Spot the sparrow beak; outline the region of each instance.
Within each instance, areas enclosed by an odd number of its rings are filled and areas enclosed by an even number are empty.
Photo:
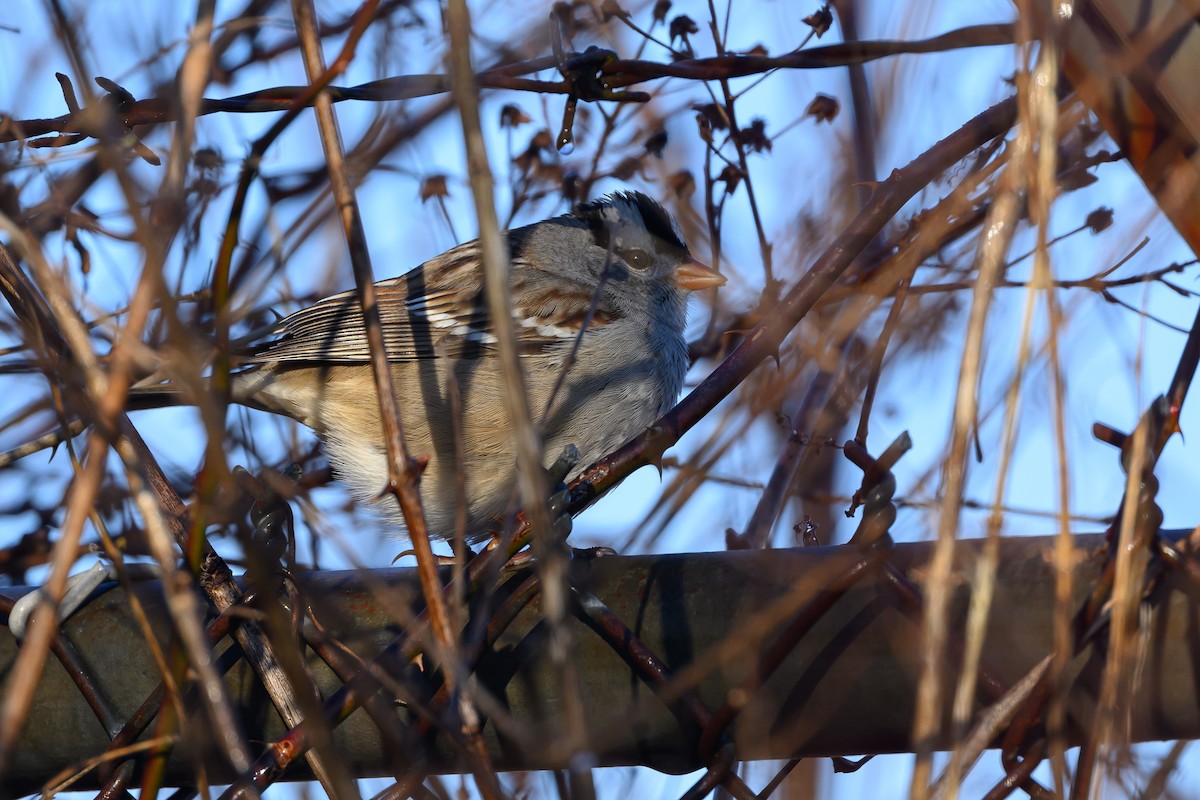
[[[695,260],[691,260],[684,263],[675,270],[674,277],[677,286],[687,291],[694,291],[722,286],[726,283],[726,277],[710,267]]]

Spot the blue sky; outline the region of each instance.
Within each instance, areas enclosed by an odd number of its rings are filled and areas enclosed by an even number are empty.
[[[1147,402],[1167,385],[1184,336],[1082,291],[1062,295],[1068,323],[1060,342],[1066,379],[1072,512],[1091,515],[1111,514],[1124,485],[1114,451],[1091,438],[1093,420],[1130,430]],[[751,172],[784,280],[795,279],[817,254],[797,223],[801,211],[827,220],[831,203],[848,191],[837,155],[850,131],[849,92],[843,71],[829,70],[775,74],[738,101],[740,119],[763,117],[769,134],[793,124],[817,91],[840,98],[843,112],[830,126],[803,120],[775,141],[771,158],[751,158]],[[360,188],[359,200],[378,278],[395,276],[475,233],[457,118],[447,117],[394,155]],[[884,176],[1011,91],[1005,81],[1017,64],[1012,48],[989,48],[873,62],[867,69],[882,126],[877,165]],[[1074,229],[1098,205],[1116,209],[1114,226],[1097,237],[1082,233],[1052,252],[1056,278],[1082,278],[1114,263],[1147,235],[1151,241],[1119,274],[1141,272],[1192,258],[1126,164],[1099,167],[1097,183],[1062,198],[1053,211],[1051,235]],[[911,493],[925,476],[936,474],[947,445],[965,314],[949,322],[928,350],[895,361],[883,374],[870,445],[877,451],[906,429],[916,445],[896,470],[901,493]],[[108,1],[77,5],[92,67],[141,97],[174,72],[190,12],[186,5]],[[22,117],[55,116],[64,110],[53,72],[71,69],[47,28],[41,4],[18,0],[3,22],[20,33],[0,30],[0,110]],[[1020,438],[1007,496],[1013,506],[1054,511],[1057,495],[1050,385],[1044,363],[1037,363],[1023,388]],[[665,552],[723,549],[725,527],[742,528],[754,508],[756,492],[709,484],[696,494],[653,544],[631,547]],[[920,38],[967,24],[1011,20],[1014,7],[1006,0],[974,3],[862,3],[863,38]],[[285,275],[253,285],[237,302],[266,304],[287,293],[340,291],[352,283],[339,229],[328,221],[289,258]],[[348,521],[338,511],[345,494],[335,487],[314,492],[314,501],[324,512],[322,566],[384,565],[402,546],[369,514]],[[577,521],[575,539],[580,545],[624,542],[643,522],[663,490],[657,472],[647,467]],[[126,299],[140,267],[135,248],[90,237],[95,270],[84,281],[69,246],[51,236],[48,255],[86,288],[86,302],[98,310],[116,307]],[[394,48],[381,58],[368,44],[342,84],[354,84],[393,74],[441,71],[438,8],[433,2],[416,4],[427,25],[399,32]],[[681,168],[702,169],[690,103],[707,99],[700,87],[675,82],[654,105],[672,139],[662,165],[639,186],[661,194],[664,177]],[[730,45],[745,50],[761,42],[774,54],[795,47],[808,32],[799,19],[813,8],[767,1],[740,5],[731,20]],[[750,307],[761,284],[761,266],[744,190],[728,203],[724,256],[735,272],[722,302],[732,310]],[[981,403],[986,408],[1002,396],[1014,362],[1024,292],[1000,290],[990,325]],[[1169,527],[1192,527],[1200,478],[1195,440],[1175,438],[1162,456],[1160,501]],[[195,413],[184,409],[143,414],[138,421],[166,466],[185,476],[196,468],[203,444]],[[235,180],[238,161],[274,115],[215,115],[199,121],[196,141],[222,153],[226,188]],[[765,413],[755,420],[735,419],[747,431],[719,464],[718,472],[750,481],[765,481],[774,460],[776,419]],[[502,188],[509,169],[508,136],[494,124],[503,103],[516,102],[539,123],[556,131],[562,100],[496,91],[485,96],[484,115],[493,166]],[[880,757],[855,775],[826,775],[827,797],[904,797],[910,757]],[[22,471],[0,474],[0,506],[31,493],[50,506],[61,495],[68,468],[61,455],[49,465],[38,455]],[[202,225],[196,250],[187,261],[178,245],[170,266],[183,292],[203,287],[231,194],[225,190]],[[494,40],[545,24],[545,3],[480,3],[473,8],[481,35]],[[308,114],[285,135],[263,166],[268,177],[317,164],[321,155]],[[227,96],[265,87],[303,83],[303,72],[295,58],[281,58],[242,74],[235,86],[211,86],[208,96]],[[434,99],[377,107],[349,103],[337,107],[346,141],[355,141],[379,115],[390,121],[418,113]],[[1161,288],[1119,290],[1122,299],[1186,328],[1196,302]],[[980,430],[987,459],[972,468],[966,496],[987,502],[994,491],[999,440],[999,414]],[[258,442],[312,441],[310,432],[248,411],[245,420]],[[903,509],[894,531],[901,540],[929,538],[937,523],[933,511]],[[422,179],[439,173],[448,176],[450,229],[436,208],[417,199]],[[91,211],[122,229],[122,202],[109,184],[92,197]],[[645,796],[677,794],[688,780],[642,773],[635,784]],[[80,157],[74,152],[25,151],[20,169],[33,172]],[[990,754],[964,787],[964,796],[979,796],[996,780],[998,759]],[[1006,535],[1053,533],[1054,520],[1009,515]],[[11,388],[0,400],[0,413],[11,411],[26,392],[41,391],[40,379],[5,378]],[[716,431],[716,422],[695,429],[672,453],[684,461]],[[0,517],[0,543],[29,531],[30,517]],[[553,198],[521,211],[516,222],[527,222],[565,209]],[[563,165],[585,164],[592,151],[586,121],[580,120],[580,146]],[[265,222],[284,231],[301,209],[286,201]],[[960,530],[963,537],[982,534],[984,514],[966,512]],[[671,12],[706,18],[706,2],[676,2]],[[31,425],[0,433],[0,447],[11,447],[34,429]],[[258,219],[266,202],[262,190],[253,192],[245,219]],[[1183,431],[1200,430],[1194,401],[1183,410]],[[821,533],[823,541],[843,541],[855,522]],[[751,786],[761,786],[772,772],[765,765],[752,767]],[[153,186],[160,178],[155,168],[139,164],[134,172]],[[854,491],[853,474],[846,470],[834,481],[839,492]],[[629,55],[635,42],[627,30],[619,34],[615,49]],[[284,34],[288,20],[265,20],[267,36]],[[167,132],[160,129],[146,144],[165,152]],[[1027,230],[1011,250],[1024,253],[1034,240]],[[602,795],[620,785],[615,776],[601,779]],[[699,55],[710,54],[710,41],[694,36]],[[503,219],[509,199],[503,187],[496,198]],[[330,17],[351,3],[321,4]],[[925,204],[946,191],[944,184],[920,199]],[[1145,745],[1135,751],[1150,760],[1158,748]],[[1028,275],[1028,263],[1013,268],[1010,278]],[[515,134],[518,145],[533,132],[528,125]],[[1035,325],[1035,338],[1045,336],[1044,314]],[[623,187],[611,179],[598,187],[602,192]],[[1177,282],[1194,289],[1194,278],[1187,272]],[[917,496],[931,497],[936,486],[929,483]],[[634,18],[648,24],[649,10],[641,9]],[[646,58],[664,57],[651,45]],[[776,533],[791,528],[785,516]]]

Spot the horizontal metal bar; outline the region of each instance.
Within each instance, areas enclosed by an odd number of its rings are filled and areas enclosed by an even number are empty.
[[[729,729],[741,760],[908,751],[922,647],[918,623],[889,600],[874,572],[836,598],[761,686],[752,679],[760,657],[776,642],[780,630],[862,557],[852,547],[601,558],[573,563],[575,583],[602,601],[671,670],[673,685],[694,679],[700,700],[712,712],[729,702],[740,709]],[[703,766],[695,747],[700,733],[677,716],[592,627],[577,619],[571,622],[589,736],[597,766],[640,764],[675,773]],[[550,662],[538,598],[534,596],[480,662],[476,680],[506,706],[515,725],[533,734],[516,741],[486,719],[482,738],[497,769],[524,770],[561,766],[562,753],[543,743],[556,741],[559,679]],[[1168,574],[1154,615],[1143,677],[1132,713],[1134,741],[1200,737],[1199,613],[1184,578]],[[1051,539],[1005,537],[982,663],[1008,686],[1051,651],[1054,593]],[[2,785],[11,792],[35,789],[66,765],[103,752],[106,734],[61,665],[51,657],[37,691],[33,711]],[[158,684],[157,674],[119,588],[95,597],[60,626],[108,702],[124,716],[130,715]],[[387,611],[396,597],[416,599],[421,595],[413,570],[386,570],[369,573],[316,573],[303,577],[306,592],[318,602],[322,623],[367,659],[402,630]],[[336,741],[356,775],[392,774],[396,765],[369,717],[360,710],[336,730]],[[280,721],[244,663],[227,675],[251,742],[270,742],[283,732]],[[1085,666],[1085,655],[1076,661],[1080,676],[1069,699],[1073,741],[1089,728],[1100,679],[1095,665]],[[962,633],[978,540],[959,542],[951,629]],[[169,766],[168,782],[190,783],[203,735],[203,720],[196,720]],[[161,637],[170,629],[157,582],[142,582],[136,589]],[[931,553],[929,544],[899,544],[889,562],[918,576]],[[430,745],[428,770],[451,772],[464,768],[444,736]],[[1075,597],[1081,601],[1098,571],[1098,557],[1081,559],[1074,570]],[[310,669],[327,697],[341,682],[310,652]],[[0,674],[8,675],[18,645],[6,629],[0,631]],[[1080,553],[1099,552],[1099,535],[1076,536]],[[221,762],[209,758],[209,779],[230,778]],[[525,575],[509,575],[498,594],[513,593]],[[393,590],[390,606],[376,598],[379,585]],[[301,762],[288,777],[308,777]],[[956,679],[955,665],[948,662],[947,681]],[[3,593],[14,598],[27,589],[6,589]]]

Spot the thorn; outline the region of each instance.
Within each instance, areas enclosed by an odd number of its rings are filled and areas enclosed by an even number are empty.
[[[120,106],[130,105],[136,101],[133,95],[127,90],[112,80],[102,77],[96,77],[94,80],[100,87],[113,96]]]
[[[671,425],[655,424],[648,429],[645,435],[645,443],[642,455],[646,463],[654,465],[659,473],[660,482],[663,478],[664,456],[667,449],[671,447],[678,438],[678,434],[672,436]]]
[[[726,549],[730,551],[739,550],[746,550],[750,548],[750,542],[746,536],[731,528],[726,528],[725,533],[725,537]]]
[[[70,78],[65,74],[56,72],[55,76],[60,86],[69,112],[75,113],[80,111],[80,107]]]
[[[784,286],[783,280],[776,278],[772,278],[764,287],[762,297],[770,305],[777,303],[783,292]],[[773,251],[773,247],[768,244],[768,256]]]
[[[661,482],[664,476],[663,455],[661,451],[657,452],[647,452],[645,456],[646,462],[656,468]]]
[[[573,93],[568,95],[564,109],[562,125],[556,143],[557,151],[566,157],[574,153],[574,140],[573,127],[578,97]]]
[[[1109,426],[1102,423],[1094,423],[1092,427],[1092,432],[1095,439],[1120,449],[1124,447],[1129,437],[1125,434]]]
[[[1181,439],[1184,438],[1182,429],[1180,425],[1181,406],[1177,403],[1171,402],[1167,410],[1165,420],[1163,426],[1164,439],[1168,438],[1172,435],[1176,433],[1180,435]]]
[[[130,134],[130,136],[133,140],[131,146],[135,153],[141,157],[144,161],[153,166],[161,166],[161,161],[157,155],[148,147],[143,144]]]

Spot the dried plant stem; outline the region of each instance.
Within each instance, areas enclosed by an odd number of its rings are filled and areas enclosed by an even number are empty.
[[[181,523],[183,508],[164,478],[155,481],[149,471],[149,484],[156,489],[154,497],[140,490],[142,469],[153,470],[152,459],[139,459],[126,446],[137,434],[122,416],[123,434],[116,445],[130,470],[135,495],[157,558],[168,575],[175,574],[175,553],[159,505],[176,508],[170,519],[175,543],[183,548],[189,540],[193,545],[202,586],[222,611],[241,597],[223,563],[209,548],[210,561],[202,569],[199,558],[206,552],[202,531],[189,538]],[[205,688],[201,693],[212,717],[217,738],[231,763],[240,770],[250,767],[249,753],[219,674],[212,669],[211,656],[200,622],[204,613],[183,576],[168,583],[168,604],[192,665]],[[170,223],[165,229],[151,228],[144,217],[135,214],[140,240],[145,244],[147,256],[126,328],[132,334],[118,339],[107,375],[110,390],[97,405],[96,432],[106,437],[114,436],[114,422],[124,402],[131,350],[153,304],[153,292],[161,283],[161,264],[180,217],[166,216]],[[207,57],[201,44],[199,56],[189,51],[185,85],[181,85],[184,126],[177,133],[175,155],[180,166],[168,169],[161,197],[168,201],[179,197],[188,157],[191,118],[199,99],[207,70]],[[83,326],[70,306],[59,303],[53,318],[71,344],[69,358],[84,369],[91,395],[107,378],[97,367]],[[268,687],[277,675],[285,695],[290,691],[278,673],[277,664],[266,643],[253,641],[246,629],[238,629],[240,643]],[[137,194],[123,166],[114,158],[116,176],[131,208],[138,208]],[[196,40],[205,39],[211,27],[212,4],[200,5]],[[55,281],[41,278],[38,283],[54,297]],[[89,447],[89,464],[104,459],[95,447]],[[41,333],[49,333],[46,322]]]
[[[66,591],[66,582],[70,568],[74,563],[83,526],[104,474],[107,445],[102,436],[94,433],[88,439],[87,450],[90,457],[86,467],[75,482],[68,500],[62,535],[56,544],[50,573],[42,588],[44,600],[32,618],[18,656],[8,677],[3,703],[0,707],[0,774],[4,771],[27,718],[52,640],[58,631],[57,607]]]
[[[932,791],[950,800],[954,800],[966,769],[977,756],[962,752],[971,741],[963,736],[970,721],[976,696],[977,674],[995,587],[996,570],[999,562],[999,546],[1004,517],[1007,482],[1015,449],[1020,398],[1026,370],[1031,358],[1031,336],[1037,293],[1031,286],[1026,294],[1015,372],[1008,384],[1001,438],[1001,452],[997,467],[996,485],[987,520],[987,538],[970,583],[972,590],[968,615],[963,664],[953,703],[954,738],[960,743],[951,762]]]
[[[1091,741],[1081,750],[1080,765],[1071,797],[1080,799],[1096,795],[1103,772],[1094,770],[1095,761],[1110,747],[1126,741],[1131,713],[1130,699],[1139,639],[1138,608],[1143,592],[1145,573],[1150,557],[1149,550],[1134,543],[1138,525],[1140,488],[1147,468],[1153,466],[1151,428],[1145,416],[1133,433],[1130,442],[1131,456],[1128,467],[1122,515],[1119,522],[1107,650],[1095,732]]]
[[[944,462],[944,492],[936,546],[925,585],[926,609],[924,620],[925,656],[918,688],[913,736],[916,758],[910,789],[912,798],[926,798],[931,775],[931,755],[942,716],[943,659],[946,653],[947,619],[955,541],[965,484],[968,444],[977,419],[978,389],[985,329],[995,280],[1000,277],[1008,246],[1015,230],[1021,208],[1020,188],[1024,181],[1026,165],[1032,153],[1032,131],[1028,124],[1021,124],[1014,142],[1008,167],[1002,175],[1000,189],[983,230],[976,262],[978,277],[973,294],[960,368],[949,452]]]
[[[1066,793],[1067,767],[1065,755],[1067,670],[1073,651],[1070,623],[1072,612],[1073,574],[1076,552],[1070,526],[1070,464],[1067,449],[1066,393],[1058,341],[1063,327],[1063,315],[1055,290],[1050,259],[1050,214],[1057,195],[1059,104],[1055,89],[1059,83],[1060,54],[1057,28],[1051,25],[1044,28],[1030,91],[1031,118],[1037,122],[1038,150],[1030,197],[1031,217],[1037,225],[1033,285],[1045,298],[1048,359],[1051,383],[1058,486],[1058,531],[1054,553],[1055,579],[1054,646],[1049,680],[1055,688],[1050,697],[1047,719],[1047,735],[1056,792],[1060,797]],[[1022,9],[1023,14],[1033,9]]]
[[[1037,225],[1037,245],[1035,251],[1035,277],[1026,294],[1015,373],[1008,386],[1002,433],[1002,450],[997,470],[997,481],[993,504],[987,523],[987,540],[973,579],[963,668],[954,699],[953,712],[956,740],[960,740],[969,721],[975,695],[976,678],[994,592],[1006,486],[1016,443],[1017,414],[1025,372],[1031,356],[1032,325],[1036,299],[1043,290],[1053,305],[1051,274],[1048,249],[1049,214],[1055,191],[1057,140],[1058,100],[1053,88],[1057,85],[1057,57],[1055,49],[1043,40],[1030,81],[1028,117],[1038,144],[1030,193]],[[1064,613],[1068,615],[1072,547],[1068,523],[1069,513],[1062,403],[1062,387],[1059,379],[1055,383],[1056,437],[1059,445],[1060,487],[1060,505],[1058,511],[1060,530],[1066,533],[1067,561],[1058,564],[1059,576],[1067,574],[1066,597],[1061,599]],[[945,798],[954,800],[964,774],[961,770],[974,759],[958,758],[956,753],[943,777]],[[1047,343],[1052,373],[1059,378],[1057,340],[1060,323],[1056,305],[1047,310],[1051,318]],[[1056,641],[1055,669],[1062,669],[1072,653],[1068,639],[1060,649]],[[1064,557],[1060,547],[1056,552],[1056,560]]]
[[[143,459],[150,453],[126,419],[122,436],[116,443],[116,450],[127,466],[127,475],[135,504],[143,518],[150,549],[163,571],[163,582],[167,603],[187,657],[188,668],[196,674],[207,711],[212,717],[212,728],[235,769],[244,773],[252,765],[252,757],[241,724],[221,675],[216,669],[215,658],[203,625],[206,610],[187,578],[178,568],[178,547],[186,533],[181,521],[185,512],[181,504],[173,508],[145,477],[156,468]]]
[[[374,279],[366,239],[352,186],[347,173],[341,137],[330,99],[325,94],[317,94],[313,101],[331,186],[345,237],[361,302],[386,442],[390,490],[399,502],[417,557],[422,587],[437,647],[433,650],[440,663],[445,664],[445,680],[453,685],[456,659],[455,637],[448,615],[442,588],[424,519],[419,491],[420,469],[407,451],[390,364],[388,360],[374,288]],[[325,66],[316,27],[316,15],[311,0],[293,0],[292,6],[309,80],[316,86],[324,86],[349,66],[358,39],[364,33],[379,0],[366,0],[357,11],[348,41],[333,64]],[[332,775],[325,769],[321,784],[329,789]],[[352,784],[343,781],[344,793],[356,794]],[[301,719],[286,719],[289,728],[296,726]]]
[[[453,96],[462,120],[469,176],[478,224],[488,314],[496,339],[512,433],[516,443],[518,493],[532,530],[533,549],[538,558],[542,604],[550,629],[551,655],[556,664],[564,702],[561,737],[571,757],[569,764],[573,797],[586,798],[596,795],[586,758],[579,757],[586,751],[586,729],[576,666],[573,659],[570,633],[565,624],[568,616],[567,558],[562,543],[552,541],[552,526],[544,500],[548,495],[542,464],[542,441],[534,423],[517,350],[512,299],[508,290],[509,256],[507,242],[501,233],[494,203],[494,184],[482,135],[477,82],[471,61],[471,21],[465,0],[450,0],[447,18]]]
[[[107,763],[160,748],[174,746],[178,741],[177,734],[143,741],[110,750],[97,757],[91,758],[80,764],[73,765],[63,770],[48,783],[42,795],[51,798],[58,793],[66,791],[76,782],[89,772]]]
[[[22,689],[22,682],[40,677],[46,649],[57,628],[57,615],[53,611],[65,588],[66,575],[105,468],[109,434],[123,417],[120,411],[124,403],[130,365],[127,342],[138,338],[131,333],[117,339],[109,372],[100,369],[82,323],[30,242],[22,240],[24,253],[41,278],[40,285],[50,293],[48,309],[55,309],[54,321],[62,323],[64,341],[59,339],[50,317],[38,316],[36,295],[6,250],[0,250],[0,273],[11,301],[18,297],[29,305],[23,320],[27,326],[39,328],[30,339],[41,340],[54,355],[80,366],[96,408],[95,426],[88,440],[85,466],[67,501],[67,517],[46,593],[52,601],[44,612],[35,616],[17,662],[0,717],[0,761],[8,756],[12,736],[19,731],[33,696],[32,686]],[[196,667],[207,689],[203,694],[225,753],[236,768],[248,768],[252,760],[219,676],[204,670],[205,657],[211,655],[199,624],[202,614],[190,589],[176,580],[165,585],[180,590],[167,595],[175,621],[192,656],[200,660]],[[152,269],[144,269],[131,305],[126,331],[142,330],[152,305]],[[174,568],[175,556],[173,550],[165,555],[156,552],[168,573]],[[189,634],[194,626],[200,631],[203,647],[194,648],[197,638]],[[160,513],[156,504],[153,509],[140,508],[145,513]],[[34,670],[29,678],[23,670]],[[148,530],[153,521],[147,517]]]

